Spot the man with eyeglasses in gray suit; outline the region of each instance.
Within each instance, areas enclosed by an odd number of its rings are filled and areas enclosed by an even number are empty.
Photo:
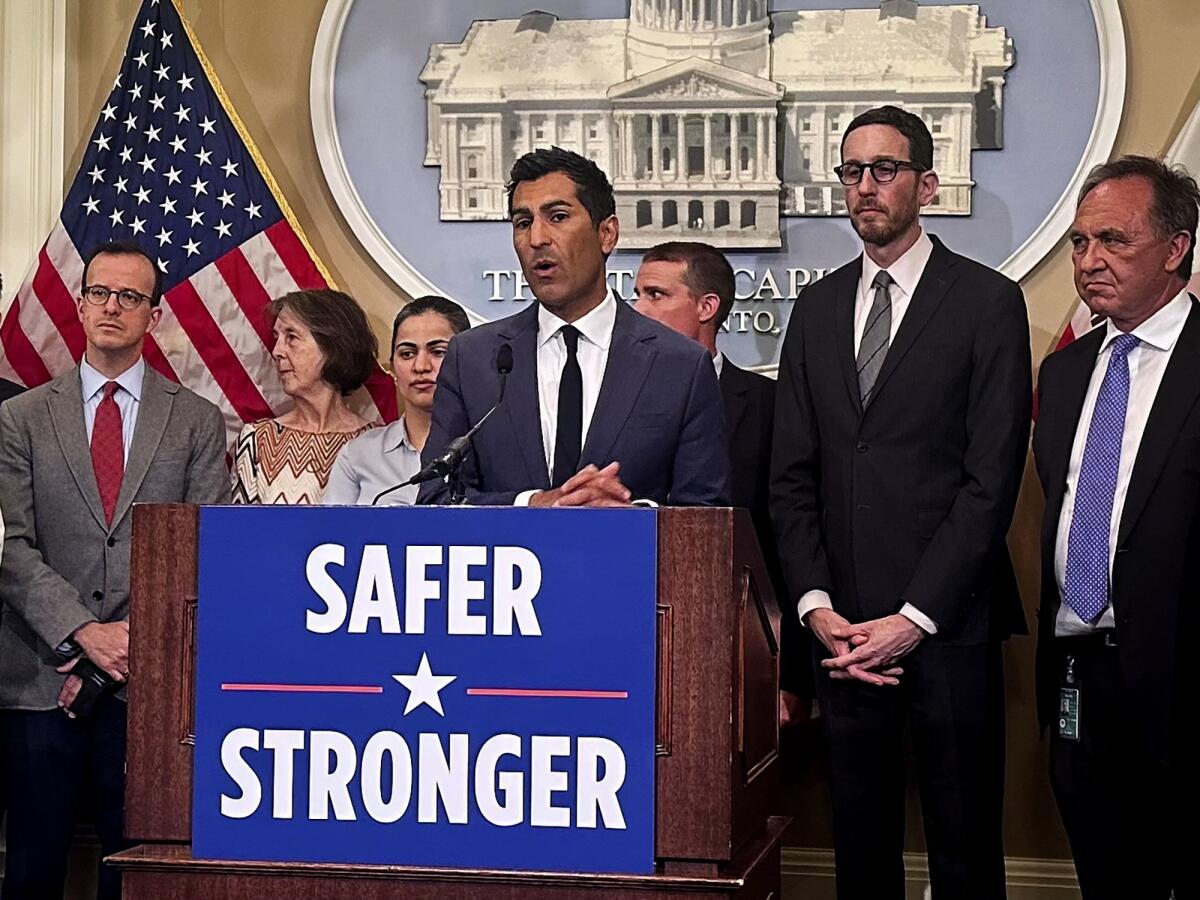
[[[0,583],[5,612],[0,627],[0,763],[8,776],[9,800],[3,898],[61,897],[77,811],[90,793],[102,857],[122,849],[126,718],[123,685],[129,678],[129,583],[132,504],[139,502],[223,503],[229,500],[224,421],[217,407],[154,371],[141,356],[146,336],[161,320],[162,275],[149,254],[133,242],[104,243],[87,256],[77,309],[86,340],[79,367],[0,405],[0,502],[6,525]],[[104,900],[120,898],[120,873],[101,864],[98,895]],[[89,668],[106,687],[92,694],[76,672]]]

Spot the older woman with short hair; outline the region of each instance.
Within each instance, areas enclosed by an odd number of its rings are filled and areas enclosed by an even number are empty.
[[[371,424],[348,408],[343,398],[364,384],[374,368],[378,345],[362,309],[349,295],[333,289],[291,292],[271,302],[266,309],[274,319],[272,353],[284,391],[295,405],[281,416],[245,425],[235,443],[233,477],[233,503],[318,504],[337,455],[348,442],[372,428]]]
[[[398,487],[421,469],[420,454],[430,430],[435,389],[443,357],[453,336],[469,328],[469,320],[463,308],[447,298],[431,295],[415,299],[400,310],[393,324],[391,361],[393,374],[404,406],[404,416],[385,428],[368,431],[346,445],[338,456],[323,497],[325,504],[346,504],[413,505],[418,486]]]

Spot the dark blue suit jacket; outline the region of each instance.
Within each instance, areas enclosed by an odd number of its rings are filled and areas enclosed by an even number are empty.
[[[702,346],[641,315],[620,301],[598,400],[582,450],[580,467],[592,463],[600,467],[619,460],[621,479],[635,497],[672,505],[722,505],[726,503],[729,468],[720,391],[711,358]],[[477,434],[463,467],[468,502],[477,505],[511,505],[520,491],[551,488],[544,452],[539,413],[537,362],[538,305],[533,303],[519,314],[458,334],[451,342],[439,375],[431,430],[422,455],[426,463],[441,453],[452,439],[464,433],[498,401],[499,387],[496,364],[498,348],[507,342],[512,348],[514,362],[502,406]],[[427,504],[445,503],[450,491],[440,480],[424,483],[417,502]]]

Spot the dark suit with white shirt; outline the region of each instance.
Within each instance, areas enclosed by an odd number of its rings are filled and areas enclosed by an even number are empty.
[[[1025,625],[1006,540],[1027,452],[1032,394],[1027,316],[1019,286],[991,269],[952,252],[934,238],[918,280],[902,286],[908,301],[864,408],[856,368],[865,278],[862,256],[804,290],[793,311],[782,351],[772,463],[771,511],[791,600],[829,605],[852,624],[898,613],[936,629],[901,661],[900,685],[876,687],[857,681],[835,681],[818,668],[815,683],[829,748],[839,898],[903,898],[904,784],[902,733],[911,731],[934,897],[984,899],[1005,895],[1001,825],[1003,790],[1003,678],[999,642]],[[829,654],[813,639],[820,658]]]
[[[617,302],[609,345],[578,467],[620,462],[619,477],[635,498],[673,505],[725,505],[730,464],[725,445],[712,436],[725,434],[720,393],[710,356],[703,347]],[[524,493],[552,488],[539,394],[547,378],[558,379],[559,372],[538,372],[540,338],[562,340],[556,335],[539,335],[539,304],[535,303],[513,316],[462,332],[451,341],[439,374],[431,430],[422,454],[426,462],[441,454],[452,439],[467,432],[500,399],[496,356],[504,343],[512,347],[513,364],[502,406],[474,437],[463,467],[467,501],[475,505],[511,505]],[[450,491],[441,480],[422,484],[417,503],[445,503]]]
[[[1042,535],[1042,574],[1037,653],[1037,694],[1040,725],[1051,732],[1051,779],[1071,844],[1085,898],[1140,898],[1194,897],[1200,884],[1192,857],[1197,779],[1194,759],[1195,678],[1189,661],[1200,611],[1200,304],[1185,291],[1131,333],[1140,342],[1126,356],[1129,384],[1110,527],[1108,602],[1095,620],[1086,621],[1064,600],[1072,521],[1084,471],[1082,459],[1101,387],[1120,333],[1111,325],[1096,328],[1043,361],[1038,378],[1038,418],[1034,435],[1035,461],[1046,498]],[[1078,690],[1078,739],[1060,734],[1060,690]]]

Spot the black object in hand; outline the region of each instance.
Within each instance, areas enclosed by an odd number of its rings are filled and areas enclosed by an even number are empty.
[[[101,696],[117,689],[118,685],[106,672],[98,667],[86,657],[79,657],[78,661],[69,674],[78,676],[83,684],[72,702],[66,707],[66,711],[79,718],[83,718],[90,715]]]

